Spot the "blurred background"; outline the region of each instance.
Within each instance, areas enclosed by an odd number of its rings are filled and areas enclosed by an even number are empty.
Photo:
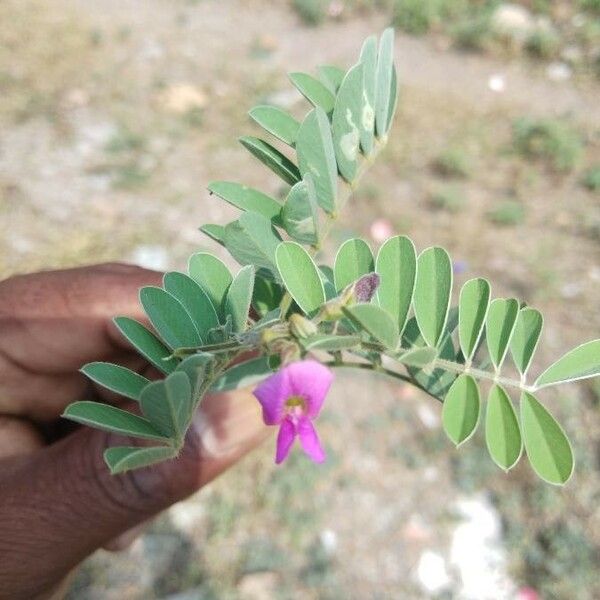
[[[286,80],[286,73],[329,63],[348,68],[357,58],[363,39],[392,23],[397,27],[396,55],[401,84],[399,110],[387,148],[352,200],[325,254],[349,236],[364,236],[375,248],[388,234],[409,234],[421,249],[434,243],[446,246],[454,257],[457,285],[478,274],[491,278],[496,295],[516,295],[545,312],[544,346],[534,365],[536,373],[568,347],[600,334],[600,1],[524,0],[513,5],[496,0],[106,0],[0,0],[0,275],[120,259],[159,269],[184,269],[189,254],[207,248],[226,256],[196,229],[205,222],[226,223],[236,214],[205,191],[212,179],[235,179],[281,195],[277,181],[235,142],[238,135],[254,132],[246,111],[256,103],[274,103],[300,116],[309,108]],[[97,553],[76,575],[68,598],[204,600],[455,598],[476,599],[591,599],[600,598],[600,385],[570,385],[544,396],[573,439],[578,459],[574,477],[564,490],[541,484],[524,461],[506,476],[488,458],[481,434],[457,452],[440,431],[440,407],[411,388],[354,373],[339,374],[319,426],[330,460],[317,468],[297,452],[283,469],[272,465],[273,440],[205,490],[167,512],[124,554]]]

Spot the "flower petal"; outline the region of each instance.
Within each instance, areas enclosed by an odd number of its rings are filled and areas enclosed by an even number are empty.
[[[281,423],[276,442],[276,456],[275,461],[278,465],[286,459],[293,445],[296,435],[296,430],[294,425],[291,420],[286,418]]]
[[[271,376],[265,380],[255,389],[253,393],[260,403],[263,410],[263,420],[266,425],[275,425],[281,423],[285,415],[285,404],[287,399],[294,393],[291,388],[288,375],[285,368]]]
[[[334,378],[333,374],[329,369],[318,362],[313,360],[305,360],[292,363],[287,366],[283,370],[287,372],[292,395],[297,395],[306,399],[306,415],[310,418],[314,418],[319,414],[320,410]]]
[[[307,455],[316,463],[322,463],[325,459],[325,453],[322,447],[317,433],[312,422],[306,417],[300,419],[296,426],[302,448]]]

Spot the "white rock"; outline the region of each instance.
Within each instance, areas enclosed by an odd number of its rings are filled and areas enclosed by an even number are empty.
[[[421,556],[417,568],[417,578],[422,587],[431,594],[439,593],[450,586],[451,580],[448,574],[444,558],[439,554],[430,550],[425,550]]]
[[[142,267],[161,271],[166,270],[169,264],[167,252],[162,246],[154,245],[140,245],[134,249],[130,256],[130,261]]]
[[[547,77],[551,80],[556,82],[565,81],[571,78],[572,74],[572,69],[566,63],[562,62],[554,62],[549,64],[546,70]]]
[[[513,600],[515,592],[515,586],[508,576],[506,552],[503,546],[501,521],[499,515],[489,500],[482,495],[459,499],[455,505],[463,520],[461,524],[457,526],[452,535],[450,558],[450,564],[460,573],[461,585],[459,597],[465,600]]]
[[[505,91],[506,86],[506,82],[504,74],[494,74],[489,77],[488,82],[488,88],[492,91],[497,93],[501,93]]]
[[[319,533],[319,540],[326,554],[331,555],[335,554],[338,546],[338,542],[337,535],[332,529],[326,529]]]
[[[536,24],[530,12],[524,7],[519,5],[507,3],[499,5],[493,13],[491,19],[492,28],[499,33],[509,35],[521,40],[535,29]]]
[[[440,419],[439,414],[434,411],[429,405],[422,403],[417,408],[417,414],[419,418],[425,427],[429,429],[434,429],[440,426]]]

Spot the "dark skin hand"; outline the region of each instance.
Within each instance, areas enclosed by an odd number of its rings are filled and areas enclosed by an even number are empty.
[[[77,371],[85,363],[98,360],[121,364],[153,377],[148,365],[136,354],[112,324],[113,315],[124,315],[143,320],[137,294],[141,285],[160,285],[161,274],[125,265],[108,264],[91,267],[19,276],[0,282],[0,598],[33,600],[61,596],[68,576],[80,562],[100,547],[119,548],[148,519],[207,484],[261,442],[267,435],[256,400],[248,390],[207,396],[198,411],[180,458],[152,467],[111,477],[101,457],[105,448],[114,445],[140,445],[139,441],[87,428],[73,428],[58,417],[67,405],[79,399],[97,399],[130,409],[132,404],[98,389]]]

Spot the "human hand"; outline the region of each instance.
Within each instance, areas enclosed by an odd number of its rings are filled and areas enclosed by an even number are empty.
[[[161,274],[127,265],[106,264],[98,266],[20,276],[0,283],[0,598],[48,598],[60,591],[67,574],[91,553],[102,546],[110,546],[157,513],[205,485],[256,446],[266,435],[257,401],[248,391],[206,396],[196,416],[180,458],[151,467],[111,477],[101,457],[105,447],[124,443],[123,437],[85,427],[72,432],[70,424],[58,419],[66,406],[73,401],[97,398],[122,406],[124,401],[95,387],[78,370],[85,363],[98,360],[114,362],[148,375],[150,367],[136,354],[111,323],[114,314],[143,319],[137,295],[140,285],[159,285]],[[125,446],[140,442],[125,440]]]

